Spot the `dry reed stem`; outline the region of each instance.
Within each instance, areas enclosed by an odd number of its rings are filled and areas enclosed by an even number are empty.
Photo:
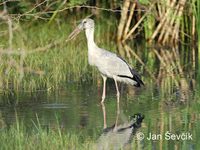
[[[127,35],[130,25],[134,12],[136,5],[135,1],[131,6],[131,9],[129,10],[131,10],[128,18],[124,32],[123,38],[124,36],[124,39]]]
[[[160,0],[162,1],[158,1],[157,3],[160,9],[160,17],[163,17],[166,12],[167,9],[170,5],[170,3],[167,3],[170,1],[166,0]]]
[[[135,25],[128,33],[124,38],[122,42],[126,41],[134,32],[137,28],[147,15],[147,13],[140,18],[140,19]]]
[[[130,5],[130,0],[125,0],[123,5],[121,15],[120,22],[118,26],[117,39],[119,41],[121,41],[122,36],[126,22],[128,10]]]
[[[178,6],[176,6],[176,8],[171,10],[171,12],[172,18],[171,16],[167,17],[166,23],[165,23],[163,27],[160,35],[158,41],[164,43],[168,40],[166,39],[169,39],[170,32],[172,35],[171,31],[172,32],[174,21],[175,21],[178,10]]]
[[[176,0],[173,0],[170,5],[170,6],[167,10],[164,16],[161,20],[159,24],[153,34],[150,41],[152,41],[154,38],[155,40],[155,38],[161,29],[164,24],[166,20],[169,15],[169,13],[170,13],[172,8],[174,7]]]
[[[177,5],[178,5],[179,11],[178,9],[178,14],[176,19],[176,23],[172,34],[171,42],[175,41],[176,43],[178,40],[179,31],[180,23],[180,19],[183,13],[184,5],[185,7],[186,0],[180,0]]]
[[[166,17],[165,22],[162,27],[160,33],[158,40],[158,42],[160,42],[162,38],[165,33],[165,28],[168,26],[169,18],[168,16],[172,14],[173,11],[174,10],[169,7],[169,15]],[[171,5],[170,4],[170,0],[167,0],[167,6]],[[169,28],[170,28],[170,27],[169,26]]]
[[[166,25],[166,30],[165,35],[163,39],[162,43],[166,43],[169,38],[169,34],[170,36],[172,34],[173,26],[174,23],[176,19],[176,16],[178,12],[178,7],[176,6],[175,12],[174,12],[169,25],[168,28]]]

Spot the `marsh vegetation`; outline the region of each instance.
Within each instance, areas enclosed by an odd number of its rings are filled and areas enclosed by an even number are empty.
[[[96,0],[96,1],[77,0],[63,1],[44,0],[34,1],[12,1],[0,1],[0,134],[0,149],[46,149],[50,147],[54,149],[92,149],[101,133],[103,126],[102,108],[98,105],[101,98],[101,77],[96,69],[89,66],[87,61],[87,46],[84,33],[82,33],[74,40],[66,42],[67,37],[81,19],[90,16],[95,20],[95,41],[101,47],[117,53],[128,61],[142,76],[146,86],[140,90],[120,84],[121,94],[121,120],[140,111],[145,115],[144,123],[140,129],[147,136],[149,132],[163,134],[167,131],[176,132],[191,132],[195,140],[189,141],[171,141],[161,140],[154,142],[146,140],[139,142],[134,137],[131,146],[136,149],[144,147],[148,148],[163,149],[177,148],[184,149],[191,147],[198,150],[199,144],[198,136],[200,123],[199,112],[200,97],[199,93],[200,71],[200,4],[199,0],[169,0],[153,1],[149,0],[123,1],[114,0],[109,2]],[[108,115],[108,124],[112,125],[115,121],[116,115],[116,103],[114,87],[111,81],[107,90],[111,93],[105,101]]]

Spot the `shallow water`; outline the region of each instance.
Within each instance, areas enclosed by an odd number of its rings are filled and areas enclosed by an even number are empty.
[[[145,115],[142,125],[133,136],[131,145],[136,149],[159,149],[164,148],[197,149],[199,144],[200,144],[198,139],[200,134],[199,129],[200,124],[199,95],[198,90],[187,92],[187,98],[184,102],[180,100],[179,93],[182,91],[175,91],[173,95],[166,96],[155,86],[148,86],[137,89],[133,87],[128,87],[121,85],[121,94],[119,107],[118,107],[115,93],[114,84],[110,83],[108,86],[104,107],[100,104],[101,98],[101,88],[93,85],[78,85],[69,84],[58,90],[49,92],[45,91],[31,92],[33,93],[25,92],[13,93],[6,95],[1,95],[0,106],[0,126],[1,130],[7,129],[16,122],[16,115],[18,120],[23,122],[30,130],[34,129],[34,123],[39,122],[42,127],[47,129],[54,128],[59,124],[61,128],[74,133],[83,132],[85,137],[91,137],[98,142],[98,138],[102,135],[104,127],[109,127],[116,123],[119,125],[129,121],[131,116],[137,113]],[[184,134],[192,134],[192,139],[177,139],[178,136]],[[167,139],[170,133],[175,134],[169,139]],[[155,136],[151,138],[148,138],[151,134]]]

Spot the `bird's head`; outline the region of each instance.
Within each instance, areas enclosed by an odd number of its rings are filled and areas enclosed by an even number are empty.
[[[67,41],[72,39],[76,37],[82,30],[86,30],[89,29],[94,28],[94,20],[93,20],[89,18],[86,18],[81,21],[81,22],[75,29],[68,37]]]
[[[94,20],[93,20],[89,18],[85,18],[85,20],[84,18],[78,26],[79,29],[82,30],[93,28],[94,28]]]

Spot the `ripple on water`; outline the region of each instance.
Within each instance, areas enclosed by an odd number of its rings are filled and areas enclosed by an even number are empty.
[[[41,107],[47,109],[65,109],[70,107],[66,104],[60,103],[50,103],[48,104],[42,104]]]

